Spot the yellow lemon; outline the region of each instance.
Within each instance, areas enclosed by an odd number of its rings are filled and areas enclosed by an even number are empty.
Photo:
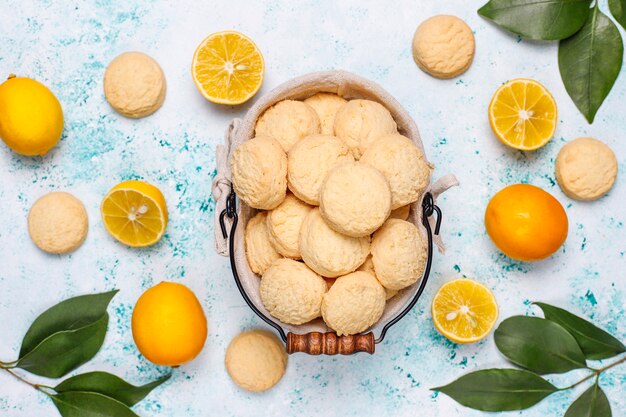
[[[149,246],[159,241],[166,229],[168,218],[168,213],[164,197],[158,188],[146,182],[135,180],[129,180],[121,183],[112,188],[104,198],[101,205],[101,214],[105,228],[115,239],[129,246],[136,247]]]
[[[20,154],[29,156],[45,154],[58,143],[62,133],[64,121],[62,108],[59,102],[52,92],[44,85],[33,79],[11,75],[8,80],[0,85],[0,137],[12,150]]]
[[[435,326],[440,333],[453,342],[465,344],[481,340],[490,333],[498,317],[498,307],[493,293],[484,285],[474,280],[464,278],[454,280],[443,285],[436,294],[432,303],[432,317]]]
[[[162,282],[143,293],[136,303],[132,316],[132,330],[133,338],[140,352],[149,360],[157,365],[170,366],[177,366],[190,361],[200,353],[205,343],[207,335],[207,321],[201,305],[192,291],[187,287],[181,284],[169,282]]]
[[[514,79],[501,86],[495,93],[489,106],[489,119],[492,130],[501,142],[513,148],[523,150],[534,150],[543,146],[554,136],[557,120],[557,108],[555,100],[549,91],[539,82],[529,79]]]
[[[192,65],[192,75],[197,88],[206,99],[214,103],[234,105],[243,103],[250,99],[260,89],[264,76],[264,61],[261,53],[252,40],[239,32],[231,31],[223,31],[208,36],[197,48],[194,55]]]
[[[515,184],[504,188],[493,196],[486,209],[485,216],[485,225],[488,233],[496,246],[505,254],[514,259],[524,261],[533,261],[546,258],[556,251],[566,239],[568,231],[568,219],[565,211],[557,199],[540,188],[526,184]]]

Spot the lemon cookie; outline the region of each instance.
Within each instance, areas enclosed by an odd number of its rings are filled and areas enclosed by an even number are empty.
[[[444,79],[456,77],[466,71],[472,63],[475,51],[475,42],[473,32],[466,23],[458,17],[447,15],[438,15],[430,18],[421,23],[415,33],[412,46],[414,59],[417,65],[425,72],[435,77]]]
[[[289,100],[282,100],[264,112],[256,122],[255,133],[258,136],[268,136],[273,138],[279,142],[285,152],[289,151],[293,145],[303,138],[307,136],[320,133],[320,120],[315,110],[309,105],[299,101]]]
[[[310,268],[322,276],[332,278],[347,274],[357,269],[365,260],[369,253],[370,243],[370,237],[353,238],[339,233],[330,228],[323,219],[317,207],[308,214],[303,223],[300,232],[300,251],[303,259]]]
[[[353,335],[364,331],[378,321],[382,315],[385,307],[385,292],[382,286],[375,277],[368,273],[359,271],[338,278],[322,299],[322,316],[326,324],[340,335]]]
[[[292,147],[288,155],[288,187],[300,199],[312,205],[319,205],[319,195],[322,182],[330,170],[340,163],[355,161],[347,146],[343,141],[333,136],[325,135],[312,135],[301,140]]]
[[[308,268],[305,264],[291,259],[284,258],[274,262],[262,277],[260,287],[260,295],[262,303],[271,315],[284,323],[296,325],[306,323],[320,316],[322,298],[327,289],[327,285],[324,279]]]
[[[234,382],[240,387],[253,392],[260,392],[268,390],[278,383],[284,375],[288,361],[287,354],[283,345],[276,336],[267,331],[256,330],[242,332],[231,341],[226,351],[225,364],[227,371]]]
[[[304,102],[312,107],[318,115],[321,125],[321,133],[325,135],[334,135],[334,122],[336,114],[339,108],[348,102],[348,101],[335,94],[327,93],[318,93],[304,100]]]
[[[372,256],[370,255],[369,254],[366,260],[357,270],[358,271],[366,272],[376,277],[375,269],[372,260]],[[386,288],[385,287],[386,300],[388,300],[394,296],[398,293],[398,290],[394,290]]]
[[[238,197],[251,207],[259,209],[270,210],[278,206],[284,199],[286,195],[287,183],[286,177],[287,173],[287,156],[278,142],[270,137],[260,136],[243,143],[234,151],[230,161],[233,185]]]
[[[410,205],[406,205],[395,209],[391,211],[389,218],[394,218],[404,220],[408,220],[410,213]]]
[[[325,179],[320,192],[320,208],[322,216],[329,226],[338,232],[353,237],[367,236],[379,228],[390,215],[392,198],[388,181],[379,171],[367,164],[359,162],[352,162],[339,165],[330,172]]]
[[[397,219],[389,219],[381,228],[374,233],[371,246],[372,259],[377,278],[385,288],[400,290],[413,284],[421,278],[425,267],[427,248],[416,226],[409,222]]]
[[[357,160],[362,154],[367,147],[382,135],[397,132],[397,126],[389,111],[383,106],[376,102],[368,100],[357,99],[350,101],[338,110],[335,119],[334,130],[335,136],[343,140],[348,146]]]
[[[429,182],[431,167],[425,159],[423,154],[411,140],[399,134],[384,135],[372,144],[363,154],[360,161],[371,165],[383,174],[388,181],[391,191],[392,201],[391,208],[396,209],[419,200],[420,195],[427,186]]]
[[[84,241],[88,231],[88,219],[86,210],[82,202],[72,195],[66,192],[51,192],[38,199],[31,208],[28,217],[28,230],[31,238],[36,245],[45,252],[56,254],[61,254],[75,251]]]
[[[267,226],[269,233],[269,239],[274,248],[283,256],[294,259],[301,259],[299,247],[299,236],[300,228],[304,219],[312,208],[311,206],[301,201],[292,194],[288,194],[283,202],[275,209],[269,212],[267,218]]]
[[[161,68],[157,62],[149,56],[140,52],[126,52],[115,58],[109,65],[104,76],[104,90],[105,96],[110,105],[119,113],[129,118],[140,118],[150,115],[160,108],[164,100],[166,92],[166,84],[165,77]]]
[[[249,266],[254,273],[261,275],[269,268],[273,261],[281,258],[281,256],[275,249],[270,242],[269,232],[267,225],[267,221],[268,212],[260,212],[248,221],[245,232],[245,251]]]
[[[579,138],[565,144],[561,149],[556,160],[556,177],[560,187],[568,197],[578,200],[595,200],[600,198],[611,189],[616,179],[618,171],[617,159],[613,151],[607,145],[600,141],[592,138]]]

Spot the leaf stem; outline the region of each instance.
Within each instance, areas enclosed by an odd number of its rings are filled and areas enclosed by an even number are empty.
[[[5,366],[4,367],[5,363],[1,363],[4,365],[0,365],[0,369],[4,370],[10,374],[15,378],[20,381],[49,396],[51,394],[45,390],[52,390],[53,388],[45,385],[37,384],[31,382],[25,379],[12,370],[13,366]]]
[[[609,369],[622,363],[626,362],[626,356],[625,356],[619,360],[601,368],[592,371],[593,372],[582,379],[571,385],[563,388],[560,388],[559,391],[563,391],[568,390],[573,388],[594,377],[595,377],[597,383],[600,374]],[[587,368],[590,369],[592,368]]]

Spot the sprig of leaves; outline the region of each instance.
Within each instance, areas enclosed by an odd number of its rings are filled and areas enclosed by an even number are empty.
[[[478,10],[479,14],[506,30],[524,37],[537,40],[559,40],[558,59],[560,74],[567,91],[577,107],[589,123],[593,123],[596,113],[611,90],[622,67],[623,55],[623,43],[618,29],[614,22],[599,10],[598,0],[592,8],[592,0],[491,0]],[[626,0],[609,0],[609,9],[617,22],[626,28]]]
[[[45,394],[51,399],[63,417],[78,417],[104,415],[111,417],[138,417],[130,408],[171,377],[170,373],[143,386],[135,386],[114,375],[104,372],[90,372],[73,376],[52,387],[31,383],[15,373],[12,369],[19,368],[33,374],[50,378],[61,378],[90,360],[97,354],[105,339],[109,318],[107,307],[118,290],[108,292],[79,296],[64,301],[52,307],[40,315],[32,324],[23,338],[18,359],[12,362],[0,362],[0,368]]]
[[[626,346],[613,336],[584,319],[558,307],[543,303],[534,303],[543,310],[545,318],[522,316],[513,316],[503,321],[494,333],[494,340],[499,351],[510,361],[522,369],[488,369],[469,373],[447,385],[432,389],[444,393],[463,405],[475,409],[485,411],[509,411],[529,408],[553,393],[573,388],[595,377],[595,383],[572,403],[564,417],[611,417],[611,410],[609,402],[598,382],[598,376],[603,372],[618,364],[626,362],[626,356],[603,368],[596,370],[588,367],[586,361],[611,358],[626,352]],[[561,373],[586,368],[592,372],[579,381],[565,388],[558,388],[541,376],[542,374]]]

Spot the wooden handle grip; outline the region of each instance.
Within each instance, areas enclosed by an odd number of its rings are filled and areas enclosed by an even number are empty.
[[[347,355],[353,354],[357,352],[366,352],[373,355],[375,348],[374,334],[371,332],[364,334],[349,336],[338,336],[333,332],[322,333],[318,332],[312,332],[303,335],[288,333],[286,347],[288,354],[299,352],[303,352],[312,355],[318,355],[322,354],[329,355],[334,355],[338,354]]]

